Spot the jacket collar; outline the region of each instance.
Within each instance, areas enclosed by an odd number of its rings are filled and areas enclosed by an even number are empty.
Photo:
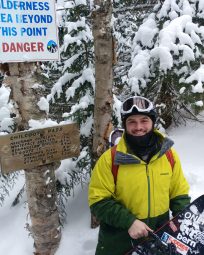
[[[136,156],[127,152],[127,148],[126,143],[124,137],[124,133],[117,146],[117,149],[116,154],[114,160],[114,164],[118,165],[123,164],[142,164],[140,163],[146,164],[146,163]],[[163,134],[157,130],[155,129],[154,131],[157,135],[161,137],[162,145],[160,151],[149,161],[155,160],[155,159],[160,157],[163,155],[172,147],[174,143],[171,139],[167,137]]]

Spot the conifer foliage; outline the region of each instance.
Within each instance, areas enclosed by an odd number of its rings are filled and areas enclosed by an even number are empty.
[[[63,199],[70,195],[70,193],[75,184],[82,182],[88,177],[91,169],[91,149],[92,139],[91,132],[93,120],[94,86],[93,49],[93,40],[90,28],[89,7],[85,1],[66,1],[62,7],[58,6],[59,28],[59,32],[61,57],[61,61],[58,63],[49,64],[44,68],[49,79],[53,77],[54,83],[48,85],[51,89],[46,98],[50,105],[50,117],[54,119],[58,118],[58,121],[66,123],[73,121],[79,123],[80,135],[80,141],[81,153],[78,158],[68,159],[61,162],[61,166],[57,171],[59,196]],[[66,172],[62,173],[61,168],[66,169]],[[63,206],[63,201],[59,201]]]
[[[12,101],[9,101],[10,92],[10,88],[6,87],[2,84],[3,76],[4,75],[0,76],[0,134],[3,135],[13,132],[14,128],[15,128],[14,119],[12,116],[15,116],[14,111],[14,109]],[[18,172],[14,173],[11,173],[7,175],[3,175],[0,170],[0,206],[2,205],[4,201],[6,196],[9,194],[10,190],[14,187],[16,180],[18,177]]]
[[[128,82],[129,78],[128,75],[128,71],[131,66],[131,53],[133,49],[132,45],[135,34],[143,21],[152,10],[158,1],[154,0],[147,1],[139,0],[134,0],[120,1],[113,1],[113,21],[114,19],[113,27],[113,31],[116,42],[115,46],[116,48],[117,62],[115,63],[114,74],[115,74],[114,81],[116,93],[122,97],[131,93],[130,85],[128,87]]]
[[[128,73],[129,79],[129,84],[132,93],[141,94],[146,95],[156,102],[160,116],[160,121],[163,127],[167,128],[173,121],[178,124],[179,120],[187,117],[192,117],[196,119],[195,115],[203,108],[203,73],[203,55],[204,27],[202,26],[204,15],[202,1],[174,0],[166,0],[160,4],[156,5],[153,12],[146,18],[140,26],[133,39],[132,56],[132,65]]]

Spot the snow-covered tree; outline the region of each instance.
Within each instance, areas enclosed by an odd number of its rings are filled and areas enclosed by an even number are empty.
[[[131,89],[128,85],[129,76],[128,78],[128,72],[131,66],[131,61],[132,45],[135,33],[138,29],[138,27],[152,10],[157,1],[150,1],[134,0],[122,1],[118,0],[113,2],[113,33],[115,40],[114,44],[116,55],[116,59],[114,69],[114,92],[117,96],[117,97],[121,99],[131,93]]]
[[[95,79],[94,79],[93,56],[93,39],[90,27],[90,12],[89,7],[86,1],[81,0],[79,1],[61,1],[58,5],[58,14],[61,61],[46,65],[43,67],[45,72],[44,75],[49,79],[49,84],[47,87],[51,89],[45,100],[49,103],[49,117],[57,119],[61,122],[68,123],[73,120],[79,124],[81,153],[78,158],[63,160],[56,174],[58,181],[58,188],[60,196],[68,196],[71,190],[76,183],[82,182],[89,175],[91,168],[91,153],[92,135],[91,133],[93,121],[94,89]],[[54,83],[50,84],[50,80],[53,77]]]
[[[10,88],[4,86],[6,85],[2,84],[1,83],[0,90],[0,134],[2,135],[10,133],[14,130],[15,126],[14,120],[11,115],[15,115],[14,113],[14,109],[12,101],[9,101],[10,92]],[[11,173],[7,175],[3,175],[0,170],[0,207],[3,203],[5,198],[9,193],[15,184],[15,182],[18,177],[18,173]],[[2,83],[3,74],[1,77],[1,81]]]
[[[195,117],[194,114],[203,109],[203,77],[202,73],[203,67],[203,55],[204,29],[203,22],[204,14],[203,9],[204,5],[203,1],[195,0],[196,1],[180,0],[167,0],[155,7],[154,12],[149,15],[140,26],[133,40],[132,65],[129,71],[129,84],[132,93],[140,94],[148,96],[156,102],[159,110],[161,124],[165,127],[169,126],[173,120],[177,123],[179,119],[186,117],[185,114],[192,112],[187,116]]]

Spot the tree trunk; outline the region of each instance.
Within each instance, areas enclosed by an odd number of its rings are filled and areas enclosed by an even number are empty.
[[[56,195],[57,197],[55,182],[55,176],[54,172],[57,163],[54,163],[34,168],[30,170],[25,170],[26,188],[29,211],[32,225],[30,229],[34,239],[35,253],[37,255],[53,255],[55,252],[59,244],[61,236],[59,220],[56,204]],[[4,83],[11,87],[11,97],[17,105],[19,113],[17,113],[18,118],[17,123],[18,130],[20,131],[28,129],[28,121],[31,119],[41,119],[46,117],[44,112],[40,111],[37,105],[38,100],[42,96],[42,92],[38,89],[33,89],[33,85],[38,82],[37,76],[40,72],[40,68],[34,63],[20,63],[16,64],[9,64],[8,76],[5,78]]]
[[[94,125],[93,150],[95,161],[107,148],[108,142],[108,138],[109,134],[112,129],[112,122],[111,124],[112,116],[112,92],[113,76],[112,63],[113,57],[112,36],[111,21],[112,9],[112,5],[110,0],[106,1],[96,0],[94,2],[95,6],[97,6],[97,10],[93,12],[93,34],[94,38],[95,60],[95,92]]]
[[[111,0],[104,1],[100,0],[95,0],[94,3],[96,7],[97,5],[97,10],[93,11],[93,33],[94,39],[95,61],[95,93],[94,124],[93,147],[93,166],[100,155],[107,149],[108,145],[108,140],[109,134],[112,129],[112,95],[113,73],[112,67],[113,63],[113,44],[111,23],[112,11],[112,5]],[[93,228],[97,227],[99,223],[95,216],[93,214],[91,217],[91,227]]]
[[[34,169],[25,171],[26,180],[26,184],[28,204],[30,215],[32,223],[31,233],[34,239],[35,243],[34,245],[36,250],[36,255],[54,255],[58,247],[61,235],[60,233],[59,218],[56,203],[56,196],[55,177],[54,172],[55,168],[55,164],[51,164],[38,167]]]

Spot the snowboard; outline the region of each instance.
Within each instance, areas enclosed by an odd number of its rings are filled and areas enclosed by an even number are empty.
[[[153,233],[150,233],[148,237],[141,243],[132,249],[127,255],[197,255],[204,255],[204,195],[202,195],[196,199],[192,202],[181,212]]]

